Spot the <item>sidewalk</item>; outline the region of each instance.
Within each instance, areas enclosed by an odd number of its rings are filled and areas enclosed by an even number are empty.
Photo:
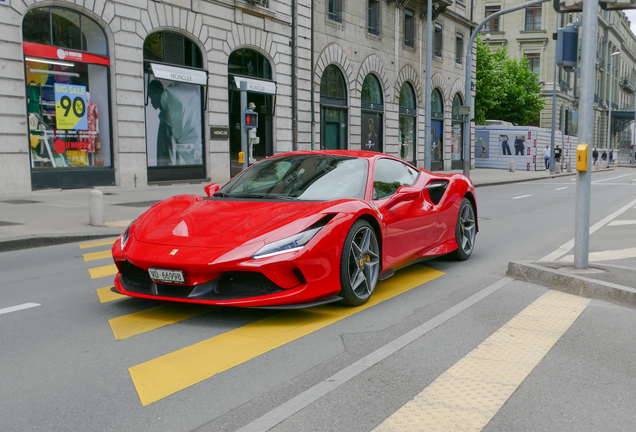
[[[138,187],[140,188],[98,187],[104,194],[104,213],[107,226],[97,227],[88,225],[89,211],[89,189],[49,190],[7,195],[0,195],[0,252],[5,251],[85,240],[94,238],[119,235],[131,221],[135,219],[156,202],[175,195],[184,194],[204,195],[204,183]],[[549,178],[575,175],[575,173],[563,173],[555,176],[545,171],[522,171],[510,172],[506,170],[486,169],[476,169],[471,171],[470,175],[476,187],[529,181]],[[462,173],[457,170],[450,173]]]

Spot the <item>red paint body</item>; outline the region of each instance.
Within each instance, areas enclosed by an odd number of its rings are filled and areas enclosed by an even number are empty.
[[[120,293],[143,298],[234,306],[270,306],[306,303],[334,296],[340,291],[340,261],[345,238],[356,219],[365,218],[378,232],[382,258],[382,273],[399,268],[418,258],[439,256],[456,250],[455,227],[462,198],[467,197],[475,204],[474,189],[471,181],[461,174],[435,174],[422,170],[413,188],[417,189],[417,198],[389,205],[396,195],[379,200],[372,200],[375,162],[381,158],[397,159],[384,154],[360,151],[291,152],[282,156],[301,154],[326,154],[351,156],[367,159],[369,163],[368,178],[365,199],[345,199],[332,201],[302,202],[295,201],[207,199],[203,196],[185,195],[172,197],[155,205],[138,218],[130,228],[128,240],[122,252],[121,235],[112,248],[114,260],[120,270],[115,279],[115,286]],[[149,267],[184,271],[187,287],[199,286],[215,279],[225,272],[260,272],[280,288],[279,292],[242,298],[214,299],[181,298],[166,294],[173,285],[175,291],[186,288],[177,284],[163,284],[163,293],[132,292],[120,280],[122,268],[127,262],[146,272]],[[266,244],[298,234],[329,214],[336,214],[301,250],[253,260],[251,256]],[[440,201],[435,205],[425,187],[435,180],[444,180],[449,182]]]

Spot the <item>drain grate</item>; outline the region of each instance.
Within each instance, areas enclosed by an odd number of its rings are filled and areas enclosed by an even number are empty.
[[[24,224],[19,223],[3,221],[0,221],[0,227],[3,226],[23,225]]]
[[[40,201],[29,200],[23,199],[14,199],[12,200],[8,200],[0,201],[0,202],[4,203],[13,204],[25,204],[40,203]]]
[[[149,207],[161,201],[162,200],[154,200],[150,201],[146,201],[134,202],[115,204],[116,205],[120,206],[137,207]]]

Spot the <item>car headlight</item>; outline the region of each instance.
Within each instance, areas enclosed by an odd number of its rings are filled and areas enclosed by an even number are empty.
[[[130,233],[130,228],[134,222],[135,221],[133,221],[122,234],[121,239],[121,249],[123,250],[128,240]]]
[[[300,233],[284,239],[268,244],[264,246],[252,256],[252,259],[257,259],[264,258],[284,253],[302,249],[318,232],[323,227],[319,227],[307,230]]]

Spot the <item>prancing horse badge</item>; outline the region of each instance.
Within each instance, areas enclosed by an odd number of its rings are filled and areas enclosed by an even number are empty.
[[[178,251],[178,249],[175,249],[171,251],[170,255],[175,255]]]

